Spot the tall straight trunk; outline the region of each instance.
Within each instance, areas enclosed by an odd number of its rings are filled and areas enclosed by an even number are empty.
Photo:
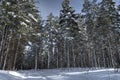
[[[38,51],[36,47],[36,51],[35,60],[35,70],[37,70],[38,66]]]
[[[3,63],[3,68],[2,69],[4,70],[6,66],[8,56],[10,48],[10,40],[11,42],[12,38],[10,38],[7,44],[7,48],[6,46],[7,49],[4,54],[5,54],[5,57]],[[11,30],[10,35],[12,37],[13,30],[12,32]],[[9,65],[8,64],[8,66],[9,66]]]
[[[106,55],[104,48],[106,47],[103,45],[107,43],[103,43],[106,41],[103,40],[101,41],[102,45],[101,43],[102,46],[101,51],[103,62],[103,67],[106,67],[106,60],[105,53]],[[102,36],[102,39],[104,39],[106,38]]]
[[[63,51],[64,45],[62,45],[64,43],[60,42],[62,43],[59,43],[59,47],[58,50],[59,48],[59,53],[58,53],[60,57],[59,58],[59,63],[60,63],[59,67],[62,68],[62,60],[63,56],[61,55],[63,55]],[[63,46],[63,48],[61,47]]]
[[[21,34],[19,34],[19,37],[17,45],[16,51],[13,64],[13,69],[14,71],[16,67],[16,63],[18,54],[19,45],[20,46]]]
[[[1,66],[0,66],[2,70],[3,64],[4,55],[5,45],[7,41],[6,42],[7,38],[7,28],[6,25],[3,29],[2,38],[0,50],[0,62]]]
[[[66,54],[65,56],[66,52],[66,45],[65,40],[62,40],[62,41],[59,47],[60,49],[60,54],[59,52],[60,58],[60,68],[63,68],[66,60]]]
[[[81,52],[79,52],[80,57],[80,61],[79,65],[80,63],[79,67],[83,67],[84,65],[84,59],[83,61],[84,57]]]
[[[59,62],[59,67],[62,68],[63,68],[63,62],[64,64],[63,60],[65,56],[63,56],[65,52],[64,53],[65,45],[65,41],[61,39],[59,41],[58,54],[58,56],[59,60],[58,58]]]
[[[97,59],[96,53],[94,48],[93,51],[93,59],[94,57],[93,62],[95,63],[93,63],[96,68],[97,66],[97,61],[96,57]]]
[[[0,45],[0,57],[2,54],[2,49],[4,45],[5,40],[6,30],[4,26],[2,34],[2,39]]]
[[[70,46],[69,46],[70,44],[69,44],[69,41],[66,41],[66,42],[68,46],[66,46],[67,47],[67,68],[70,68],[70,51],[69,48]],[[69,45],[68,44],[69,44]]]
[[[114,63],[115,63],[113,56],[112,48],[110,42],[110,40],[108,40],[109,48],[110,55],[111,61],[111,67],[115,67]],[[110,39],[112,39],[111,37]]]
[[[5,70],[6,65],[9,52],[10,44],[10,40],[7,47],[7,51],[3,54],[5,54],[5,56],[3,64],[3,68],[1,69]],[[9,66],[9,65],[8,64],[8,66]]]
[[[47,67],[49,70],[50,66],[50,52],[48,50],[47,56],[48,56],[47,63]]]
[[[5,58],[3,64],[2,70],[5,70],[7,60],[8,56],[8,53],[6,53]]]
[[[58,54],[59,54],[58,50],[58,46],[56,50],[58,51],[56,51],[57,59],[57,63],[56,64],[58,69],[59,67],[59,58]]]
[[[64,46],[63,47],[64,49],[63,50],[62,63],[63,64],[65,64],[64,68],[65,66],[66,68],[67,60],[67,48],[65,47],[67,47],[66,43],[66,39],[65,39],[63,44]],[[61,45],[61,47],[62,47],[62,46]],[[62,66],[63,68],[63,65]]]
[[[72,52],[73,56],[72,54],[73,58],[73,67],[76,67],[76,61],[75,63],[76,57],[74,51],[75,51],[74,48],[73,44],[74,45],[72,40]]]
[[[40,66],[38,67],[42,69],[44,66],[44,56],[42,50],[40,50],[41,55],[40,53],[39,55],[40,61],[39,59],[40,62]]]
[[[88,60],[87,64],[88,62],[88,67],[91,67],[92,63],[92,58],[91,60],[92,56],[91,58],[92,52],[92,51],[91,49],[89,54],[88,52]],[[87,59],[86,58],[86,60],[87,60]]]
[[[103,63],[103,67],[106,67],[106,62],[105,57],[105,53],[102,48],[102,55]]]
[[[94,59],[95,61],[94,55],[95,57],[94,52],[94,51],[95,50],[91,49],[91,54],[92,52],[91,57],[91,67],[95,67],[95,62]]]

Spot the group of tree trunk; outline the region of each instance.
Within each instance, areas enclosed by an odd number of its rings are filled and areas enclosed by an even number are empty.
[[[20,69],[44,69],[57,68],[86,67],[108,67],[119,68],[120,66],[120,4],[115,3],[113,0],[102,0],[101,2],[97,2],[97,0],[90,1],[88,0],[84,0],[83,8],[81,12],[77,14],[71,5],[69,0],[64,0],[62,4],[62,10],[60,10],[60,15],[56,18],[51,12],[50,14],[47,18],[47,20],[42,20],[38,10],[37,11],[35,0],[1,0],[0,3],[0,69],[7,69],[11,70]]]

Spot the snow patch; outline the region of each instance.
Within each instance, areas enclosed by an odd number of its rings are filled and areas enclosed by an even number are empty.
[[[9,71],[8,73],[13,76],[16,77],[18,77],[24,79],[29,79],[27,78],[36,79],[41,79],[45,80],[47,78],[40,76],[28,76],[14,71]]]
[[[16,16],[18,15],[13,15],[14,18],[18,17]]]
[[[10,5],[10,2],[5,3],[8,5]]]
[[[8,72],[8,73],[13,76],[18,77],[25,79],[28,78],[23,75],[17,72],[11,71]]]
[[[31,22],[30,21],[26,19],[25,21],[27,22]]]
[[[21,26],[22,25],[28,26],[27,25],[25,22],[21,22]]]
[[[88,73],[95,73],[108,71],[114,71],[114,69],[103,69],[99,70],[93,70],[91,71],[87,70],[89,71],[77,72],[71,72],[65,73],[63,74],[70,75],[76,75]]]
[[[34,21],[38,22],[38,20],[32,15],[34,14],[29,13],[28,16],[30,16]]]
[[[40,79],[40,78],[44,80],[46,80],[46,78],[41,76],[27,76],[26,78],[36,79]]]
[[[14,15],[14,12],[8,12],[8,14]]]
[[[7,74],[8,72],[9,71],[0,70],[0,73]]]
[[[46,77],[54,80],[63,80],[65,77],[61,75],[55,75],[51,76],[48,76]]]

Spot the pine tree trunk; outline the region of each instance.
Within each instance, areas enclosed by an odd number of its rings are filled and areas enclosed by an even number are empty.
[[[50,66],[50,52],[48,50],[47,57],[48,57],[47,61],[48,59],[47,63],[47,67],[49,70]]]
[[[14,71],[16,67],[16,63],[18,54],[19,45],[20,46],[21,34],[19,34],[19,37],[17,45],[16,51],[13,64],[13,69]]]
[[[109,49],[110,56],[111,62],[111,67],[115,67],[114,63],[116,63],[114,61],[112,49],[111,45],[109,40],[108,39]],[[110,39],[112,39],[111,37]]]
[[[2,70],[3,67],[4,55],[5,46],[7,37],[7,28],[6,25],[3,29],[2,38],[0,50],[0,66]]]
[[[36,47],[36,51],[35,55],[36,53],[35,58],[35,70],[37,70],[38,66],[38,51]]]
[[[59,57],[58,53],[59,55],[58,48],[57,46],[56,56],[57,54],[57,64],[56,62],[57,68],[59,68]]]
[[[66,41],[67,45],[66,48],[67,46],[67,68],[70,68],[70,53],[69,48],[70,46],[69,41]],[[69,44],[69,45],[68,46],[68,44]]]
[[[3,64],[3,68],[2,69],[4,70],[6,66],[8,56],[10,47],[10,42],[12,39],[13,30],[12,32],[11,30],[10,35],[11,37],[8,42],[7,45],[6,49],[7,49],[4,54],[5,54],[5,56]],[[8,64],[7,67],[9,66]]]
[[[72,54],[73,58],[73,67],[76,67],[76,62],[75,61],[76,59],[74,51],[75,51],[74,48],[73,44],[74,45],[72,40],[72,52],[73,56]]]

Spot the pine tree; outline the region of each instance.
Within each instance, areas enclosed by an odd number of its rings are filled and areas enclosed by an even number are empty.
[[[116,10],[116,13],[112,15],[114,15],[113,22],[114,20],[113,24],[114,22],[113,30],[114,28],[114,35],[115,39],[113,40],[115,40],[113,44],[115,45],[113,45],[114,47],[114,53],[115,59],[114,57],[115,63],[114,62],[115,66],[113,67],[119,68],[120,66],[120,53],[119,48],[120,50],[120,44],[119,46],[120,42],[120,6],[119,4]]]
[[[40,51],[40,46],[38,46],[42,44],[40,42],[41,38],[41,34],[40,30],[42,26],[41,23],[41,19],[38,9],[37,11],[37,7],[35,5],[35,1],[33,0],[28,0],[24,1],[21,1],[21,4],[24,4],[20,6],[22,6],[22,11],[23,9],[22,14],[24,15],[22,15],[26,22],[25,23],[24,25],[23,23],[24,27],[25,28],[23,28],[19,31],[22,32],[22,36],[23,36],[25,40],[23,43],[23,40],[21,44],[24,44],[24,46],[28,46],[31,47],[32,50],[30,51],[34,50],[33,46],[36,48],[34,52],[34,61],[33,61],[34,63],[35,64],[31,66],[32,69],[34,65],[34,70],[35,69],[38,69],[39,67],[39,57],[40,53],[41,49]],[[23,60],[21,59],[22,66],[25,67],[25,64],[22,63],[24,63],[24,59],[26,56],[28,54],[29,57],[29,54],[30,52],[28,51],[29,53],[27,53],[21,57],[23,58]],[[31,52],[31,54],[32,56],[33,52]],[[28,61],[29,63],[29,59],[27,59]]]
[[[59,32],[61,35],[61,40],[59,41],[63,42],[59,45],[62,45],[59,47],[63,47],[61,51],[58,52],[61,52],[61,59],[60,57],[61,61],[61,67],[68,67],[68,68],[72,66],[73,66],[73,64],[71,60],[73,58],[72,56],[74,52],[71,51],[73,51],[72,47],[74,46],[72,45],[73,43],[74,38],[79,34],[79,30],[77,22],[78,16],[78,15],[74,13],[76,11],[74,10],[73,9],[70,5],[70,1],[68,0],[64,0],[62,4],[62,8],[63,8],[60,12],[60,19],[59,17],[60,21],[59,23],[60,25]]]
[[[45,59],[41,61],[42,67],[44,62],[45,64],[44,63],[45,68],[51,68],[56,67],[56,63],[55,65],[56,61],[55,62],[56,58],[55,56],[57,53],[56,52],[57,38],[57,33],[58,35],[57,31],[58,32],[57,28],[58,24],[58,20],[56,16],[55,18],[51,12],[49,15],[49,17],[48,15],[46,22],[45,20],[45,24],[42,28],[42,51],[41,56],[42,60],[43,58]]]
[[[91,2],[88,0],[84,0],[84,2],[82,12],[85,14],[83,15],[84,21],[83,20],[84,24],[83,24],[86,30],[86,34],[87,38],[86,37],[87,41],[87,45],[88,45],[86,49],[87,51],[86,55],[84,57],[85,59],[89,59],[84,61],[84,66],[88,66],[86,67],[91,66],[96,66],[97,67],[98,66],[97,62],[98,60],[96,59],[98,59],[96,55],[97,55],[95,50],[96,48],[95,44],[96,40],[95,41],[96,29],[95,28],[97,24],[95,23],[97,23],[96,19],[98,10],[97,11],[98,7],[98,6],[96,2],[98,1],[94,0]]]
[[[100,32],[96,34],[99,35],[98,40],[98,44],[102,46],[99,46],[99,49],[102,55],[100,59],[103,59],[103,62],[101,61],[102,66],[107,67],[113,67],[115,66],[114,62],[115,63],[114,57],[113,57],[116,52],[115,52],[113,48],[115,48],[114,45],[116,43],[114,43],[116,36],[114,34],[114,29],[115,31],[114,26],[115,28],[117,20],[117,16],[118,12],[117,14],[115,7],[115,2],[112,1],[114,0],[102,0],[102,1],[99,6],[100,6],[99,11],[98,17],[97,20],[97,32]]]
[[[26,32],[30,31],[31,27],[33,24],[37,24],[37,19],[35,19],[33,15],[36,15],[32,13],[31,12],[37,13],[35,12],[39,13],[38,12],[35,8],[32,8],[32,6],[34,7],[32,3],[33,2],[27,1],[29,0],[24,1],[24,0],[19,1],[11,0],[12,1],[6,0],[2,0],[1,3],[1,13],[0,20],[2,21],[0,21],[2,28],[2,39],[0,49],[0,57],[1,69],[15,69],[17,64],[21,65],[20,64],[19,61],[22,61],[20,60],[22,55],[22,54],[24,50],[25,43],[28,42],[25,39]],[[28,7],[27,5],[29,5],[29,9],[29,10],[24,8]],[[33,23],[29,22],[32,21]],[[31,8],[30,6],[31,3]],[[28,13],[29,11],[29,14],[26,13]],[[36,17],[38,16],[37,14]]]

